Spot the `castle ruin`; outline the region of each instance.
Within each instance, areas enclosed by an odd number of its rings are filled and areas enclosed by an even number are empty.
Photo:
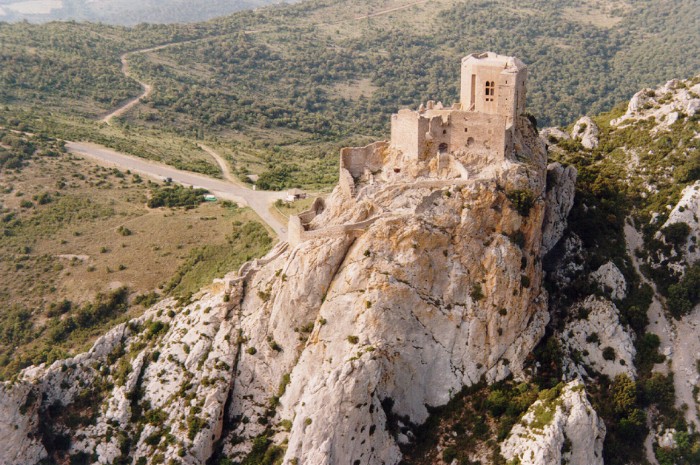
[[[461,74],[460,101],[447,108],[440,102],[429,101],[416,110],[404,109],[391,116],[391,140],[376,142],[365,147],[342,148],[340,156],[339,189],[345,198],[356,198],[358,185],[375,182],[375,174],[384,171],[387,153],[392,151],[401,153],[405,161],[428,162],[435,161],[439,173],[443,158],[464,182],[470,177],[464,163],[482,167],[504,162],[514,151],[515,120],[525,112],[527,67],[519,59],[490,52],[470,54],[461,60]],[[288,240],[293,245],[312,238],[334,233],[348,234],[369,226],[375,218],[352,225],[310,230],[311,221],[323,212],[325,204],[316,201],[312,209],[289,219]],[[421,183],[450,182],[424,179]],[[400,168],[394,167],[393,172],[399,174]],[[384,177],[388,176],[392,170],[388,170]]]
[[[512,151],[512,132],[515,117],[523,113],[525,108],[527,68],[518,58],[504,56],[489,52],[471,54],[461,60],[461,100],[448,109],[441,104],[430,101],[416,111],[404,109],[391,117],[391,146],[401,150],[405,155],[422,160],[446,153],[459,151],[484,155],[494,161],[503,160],[507,152]]]

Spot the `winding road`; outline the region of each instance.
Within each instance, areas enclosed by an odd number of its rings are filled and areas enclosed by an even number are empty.
[[[158,179],[170,178],[179,184],[204,188],[221,198],[230,200],[251,207],[282,241],[286,240],[286,226],[270,213],[270,206],[275,200],[284,198],[284,193],[252,190],[247,188],[234,177],[226,160],[208,146],[198,143],[199,147],[212,157],[221,169],[224,180],[216,179],[200,174],[177,169],[173,167],[126,154],[92,143],[66,141],[66,148],[72,153],[88,157],[100,163],[125,169],[150,177]],[[139,83],[143,90],[141,94],[127,101],[101,118],[101,122],[111,125],[113,119],[124,114],[137,105],[154,91],[153,86],[136,78],[131,72],[129,58],[134,55],[153,52],[174,46],[211,38],[206,37],[173,42],[147,48],[125,52],[120,56],[121,70],[124,76]],[[408,4],[348,19],[343,21],[357,21],[387,14],[416,5],[427,3],[429,0],[418,0]],[[264,32],[261,30],[246,30],[246,34]]]
[[[197,173],[177,169],[171,166],[154,162],[141,158],[125,154],[99,145],[86,142],[67,142],[66,147],[69,152],[86,157],[108,166],[113,166],[159,180],[170,178],[179,184],[207,189],[213,194],[220,198],[230,200],[253,209],[272,229],[282,241],[286,240],[286,226],[269,211],[270,204],[277,200],[285,197],[285,192],[261,191],[252,190],[225,180],[216,179]]]
[[[66,147],[69,152],[89,158],[102,164],[128,170],[142,175],[160,180],[167,178],[179,184],[206,189],[219,198],[230,200],[254,210],[267,225],[271,228],[281,241],[286,240],[286,225],[270,213],[270,205],[278,199],[284,198],[286,194],[279,192],[250,190],[234,177],[226,160],[211,148],[201,142],[197,145],[213,158],[221,170],[224,180],[215,179],[201,174],[177,169],[171,166],[154,162],[119,152],[100,145],[87,142],[78,142],[66,141]],[[138,104],[152,93],[153,86],[136,78],[131,73],[128,59],[131,55],[156,51],[192,41],[180,41],[128,52],[121,55],[121,71],[126,77],[134,80],[140,84],[143,90],[141,94],[129,100],[103,117],[101,121],[111,126],[113,118],[121,116]]]

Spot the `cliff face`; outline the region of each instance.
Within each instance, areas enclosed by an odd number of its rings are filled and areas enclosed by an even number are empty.
[[[356,196],[352,199],[337,188],[309,226],[318,234],[294,247],[281,243],[265,258],[245,265],[239,274],[232,274],[183,306],[172,300],[162,301],[137,320],[117,327],[95,344],[89,353],[46,367],[27,369],[18,382],[1,388],[0,436],[19,438],[0,452],[0,463],[36,463],[42,456],[82,456],[101,463],[168,463],[203,463],[214,454],[238,461],[284,459],[284,464],[397,463],[402,459],[398,444],[412,439],[411,427],[427,420],[427,406],[443,405],[464,386],[522,374],[525,358],[540,339],[548,320],[546,295],[541,286],[542,227],[546,208],[546,150],[528,120],[521,118],[515,132],[516,153],[502,164],[479,168],[458,154],[443,162],[406,160],[398,151],[382,151],[383,166],[355,180]],[[355,229],[334,227],[360,223]]]

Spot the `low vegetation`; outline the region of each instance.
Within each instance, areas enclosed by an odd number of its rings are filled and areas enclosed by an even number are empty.
[[[178,185],[163,187],[155,185],[151,190],[149,199],[146,205],[150,208],[166,207],[171,208],[183,207],[187,209],[194,208],[204,201],[204,196],[209,192],[205,189],[200,189],[188,188]]]
[[[27,157],[10,156],[21,163],[3,168],[0,185],[0,379],[10,378],[27,365],[53,361],[87,349],[93,340],[115,324],[137,315],[169,292],[179,296],[196,291],[214,278],[236,269],[245,261],[264,254],[271,247],[272,239],[253,213],[228,202],[199,204],[202,193],[193,189],[149,183],[132,173],[96,166],[65,153],[55,141],[40,135],[30,136],[10,132],[5,134],[5,141],[13,140],[6,150],[13,155],[31,145],[35,150]],[[145,204],[152,193],[164,203],[174,208],[149,210]]]

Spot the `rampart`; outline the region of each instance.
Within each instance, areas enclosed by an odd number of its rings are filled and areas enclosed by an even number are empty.
[[[316,198],[311,206],[309,210],[302,212],[298,215],[291,215],[288,221],[287,234],[289,243],[295,245],[302,242],[302,238],[312,220],[325,210],[325,201],[321,198]]]
[[[382,168],[385,152],[389,144],[385,141],[380,141],[368,145],[364,147],[349,147],[341,149],[340,156],[340,162],[339,185],[344,195],[349,198],[355,197],[355,182],[365,174],[370,174]]]

